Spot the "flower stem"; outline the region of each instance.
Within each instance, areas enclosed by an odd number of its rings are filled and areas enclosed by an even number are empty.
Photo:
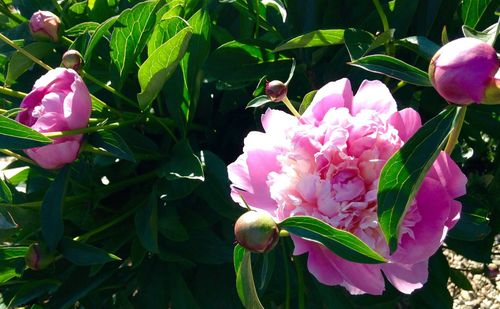
[[[22,98],[26,97],[27,94],[23,92],[17,91],[4,87],[0,86],[0,94],[1,94],[17,98]]]
[[[281,240],[283,241],[280,241],[282,249],[282,253],[284,262],[283,264],[285,269],[285,309],[290,309],[290,304],[291,292],[290,281],[289,266],[288,262],[286,249],[285,240]]]
[[[305,292],[304,285],[304,277],[302,269],[302,265],[301,265],[299,260],[296,256],[293,260],[293,264],[294,264],[297,276],[298,294],[298,308],[301,309],[305,309],[305,295],[304,290]]]
[[[4,1],[1,1],[0,9],[0,13],[4,14],[5,15],[16,22],[16,23],[20,24],[27,21],[28,20],[23,17],[14,15]]]
[[[74,241],[80,241],[84,242],[89,238],[94,235],[99,233],[119,223],[124,220],[135,212],[138,207],[138,206],[134,207],[133,207],[126,212],[107,223],[97,228],[79,236],[73,238]]]
[[[82,77],[89,80],[95,84],[115,95],[126,102],[133,107],[137,108],[138,104],[119,92],[115,89],[99,80],[87,72],[83,70],[82,71]]]
[[[372,0],[373,3],[380,18],[383,27],[383,31],[386,32],[390,30],[388,20],[379,0]],[[390,56],[392,56],[394,52],[392,43],[386,43],[385,46],[386,54]]]
[[[445,149],[445,152],[451,155],[458,140],[462,126],[464,121],[467,108],[466,106],[457,107],[459,108],[458,116],[453,128],[448,139]]]
[[[139,122],[142,119],[138,119],[120,122],[117,122],[106,125],[101,126],[89,127],[79,129],[63,131],[51,132],[43,133],[46,137],[53,138],[57,138],[67,136],[95,132],[110,129],[112,129],[132,124]]]
[[[283,102],[294,116],[298,118],[300,118],[301,115],[300,114],[295,108],[290,101],[286,95],[283,99]]]
[[[7,149],[0,149],[0,153],[2,153],[9,156],[13,157],[21,161],[34,165],[36,165],[36,163],[32,160],[16,153]]]
[[[172,140],[176,143],[179,141],[170,129],[162,120],[157,117],[153,115],[150,115],[154,121],[155,120],[162,128],[164,128],[168,135],[169,134],[171,136]]]

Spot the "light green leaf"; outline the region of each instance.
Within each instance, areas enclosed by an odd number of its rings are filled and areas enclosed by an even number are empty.
[[[141,66],[138,73],[138,77],[141,88],[141,93],[137,96],[141,109],[144,110],[148,108],[151,103],[156,97],[163,87],[165,83],[175,70],[179,62],[183,57],[188,45],[192,32],[192,28],[188,27],[183,29],[173,37],[154,51],[151,55]]]
[[[8,86],[14,83],[17,79],[20,76],[30,68],[34,63],[33,61],[18,51],[16,51],[12,56],[9,62],[6,76],[5,85]],[[54,46],[52,43],[42,42],[35,42],[25,46],[22,48],[39,59],[42,59],[52,52],[54,50]]]
[[[7,246],[3,247],[0,247],[0,261],[14,260],[15,259],[24,258],[28,250],[28,247],[26,246],[12,247]]]
[[[126,10],[121,13],[118,19],[113,32],[110,45],[111,47],[111,56],[122,82],[135,64],[137,58],[144,48],[154,26],[156,19],[156,13],[165,2],[157,0],[158,1],[150,1],[139,3],[132,8]]]
[[[0,208],[0,230],[17,228],[18,226],[16,222],[14,220],[11,215],[4,207]]]
[[[496,39],[499,33],[499,29],[500,23],[498,22],[481,31],[478,31],[466,25],[462,25],[462,30],[464,34],[465,37],[472,37],[483,41],[493,46]]]
[[[42,134],[30,128],[4,116],[0,114],[0,148],[14,150],[31,148],[51,144],[52,140],[46,137]]]
[[[163,44],[173,37],[181,30],[191,25],[179,16],[173,16],[166,19],[162,19],[155,27],[151,36],[147,44],[148,52],[148,56],[151,56],[153,52],[157,49]]]
[[[264,309],[260,301],[255,287],[255,283],[253,277],[251,259],[251,253],[247,250],[239,245],[235,245],[233,258],[236,275],[236,287],[238,295],[241,301],[246,309]]]
[[[8,203],[12,203],[12,193],[10,189],[2,178],[0,176],[0,201],[3,202]]]
[[[300,105],[299,109],[299,113],[302,115],[312,102],[317,92],[317,90],[313,90],[305,95]]]
[[[408,83],[420,86],[430,87],[432,86],[427,73],[396,58],[385,55],[378,54],[376,55],[371,55],[363,57],[348,64],[359,67],[371,72],[383,74],[396,79],[404,81]]]
[[[397,248],[400,222],[419,189],[422,182],[437,156],[438,156],[454,124],[457,114],[457,110],[456,106],[449,106],[449,107],[423,125],[385,164],[381,172],[377,197],[378,203],[377,210],[380,227],[389,245],[391,252],[394,252]]]
[[[274,49],[273,52],[278,52],[291,49],[323,46],[338,45],[344,43],[344,29],[330,29],[326,30],[317,30],[294,38],[282,44]]]
[[[117,20],[119,16],[113,16],[105,21],[96,28],[95,31],[90,40],[85,51],[84,58],[84,63],[90,63],[94,48],[96,47],[98,43],[102,38],[114,24]]]
[[[65,36],[75,37],[79,36],[87,32],[93,32],[99,27],[99,23],[95,22],[83,22],[81,23],[76,25],[64,31]]]
[[[386,263],[386,259],[375,251],[355,235],[349,232],[343,230],[337,229],[322,221],[313,217],[301,216],[294,216],[286,219],[279,223],[279,227],[302,238],[323,244],[327,248],[337,255],[347,260],[354,262],[368,264]]]

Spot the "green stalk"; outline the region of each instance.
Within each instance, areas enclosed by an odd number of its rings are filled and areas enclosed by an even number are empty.
[[[457,108],[459,108],[459,113],[455,124],[454,127],[451,132],[449,137],[445,148],[445,152],[451,155],[458,140],[465,117],[467,106],[462,106]]]
[[[298,258],[296,256],[293,260],[293,263],[295,267],[297,276],[298,292],[298,308],[301,309],[305,309],[305,294],[304,281],[304,277],[302,267]]]
[[[19,98],[23,99],[27,94],[23,92],[17,91],[4,87],[0,86],[0,94],[1,94],[17,98]]]
[[[386,32],[390,30],[388,19],[383,9],[379,0],[372,0],[380,19],[383,27],[383,31]],[[392,56],[394,53],[393,46],[392,42],[385,44],[385,48],[386,52],[387,55]]]
[[[28,163],[28,164],[37,165],[34,161],[30,159],[18,154],[7,149],[0,149],[0,153],[2,153],[8,156],[14,157],[15,158],[21,161]]]
[[[140,121],[142,119],[137,119],[133,120],[125,121],[121,122],[117,122],[106,125],[101,126],[89,127],[78,129],[64,131],[60,131],[43,133],[46,137],[53,138],[57,138],[66,136],[82,134],[86,133],[90,133],[104,130],[117,128],[120,127],[136,123]]]
[[[280,241],[282,249],[282,253],[284,262],[285,274],[285,309],[290,309],[291,289],[289,268],[286,250],[285,243],[283,239],[282,241]]]
[[[298,118],[300,118],[301,115],[300,114],[294,107],[288,98],[288,97],[285,96],[283,99],[283,102],[294,116]]]

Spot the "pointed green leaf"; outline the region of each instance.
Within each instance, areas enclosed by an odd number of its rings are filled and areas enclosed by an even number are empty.
[[[121,136],[117,132],[110,130],[93,133],[89,138],[90,143],[94,146],[102,149],[114,155],[119,158],[130,161],[135,162],[134,156],[127,144]]]
[[[262,95],[253,99],[249,102],[245,108],[256,108],[261,106],[270,102],[272,102],[268,97],[267,95]]]
[[[278,11],[282,18],[283,23],[287,22],[286,21],[287,16],[287,12],[284,3],[280,0],[261,0],[262,4],[265,6],[270,6],[274,8]]]
[[[6,229],[10,229],[17,228],[18,226],[16,222],[14,220],[11,215],[4,207],[0,208],[0,230]]]
[[[345,44],[350,56],[351,60],[353,61],[360,58],[365,55],[367,51],[375,40],[375,36],[371,33],[367,31],[353,28],[345,29],[344,38]]]
[[[16,51],[12,56],[9,62],[5,82],[6,86],[12,85],[17,79],[20,76],[30,68],[34,63],[33,61],[18,51]],[[54,50],[54,45],[50,43],[44,42],[35,42],[23,47],[23,49],[39,59],[42,59]]]
[[[176,144],[173,149],[171,155],[171,159],[166,165],[164,169],[165,177],[170,180],[185,179],[204,181],[204,175],[201,161],[193,152],[189,143],[185,138]]]
[[[22,285],[21,287],[10,301],[8,308],[16,308],[31,301],[36,298],[44,295],[48,293],[52,293],[58,289],[62,282],[54,279],[43,279],[41,280],[36,280],[30,281]]]
[[[239,245],[235,245],[233,258],[236,275],[236,287],[239,297],[245,308],[250,309],[262,309],[264,308],[259,300],[257,292],[255,287],[255,283],[253,277],[251,259],[251,253],[247,250]]]
[[[153,191],[149,196],[144,204],[136,211],[135,220],[135,227],[136,233],[143,247],[147,250],[154,253],[158,253],[158,201],[155,193]]]
[[[378,203],[377,209],[379,222],[381,228],[392,252],[396,251],[398,239],[400,222],[408,207],[412,202],[423,180],[429,169],[440,152],[453,126],[457,115],[457,109],[454,105],[449,107],[422,126],[386,163],[381,172],[377,197]]]
[[[413,36],[397,40],[396,39],[395,44],[402,46],[416,53],[421,56],[430,61],[436,52],[439,50],[440,46],[425,37],[421,36]]]
[[[144,48],[156,21],[156,13],[160,7],[165,3],[158,0],[156,1],[150,1],[139,3],[132,8],[126,10],[121,13],[116,23],[112,36],[110,45],[111,47],[111,57],[118,71],[121,81],[124,80],[136,62],[136,60]]]
[[[24,258],[28,250],[28,246],[10,247],[5,246],[7,247],[0,247],[0,261],[14,260],[15,259]]]
[[[85,33],[89,32],[93,32],[99,27],[99,23],[95,22],[83,22],[81,23],[76,25],[64,31],[65,36],[76,37],[82,35]]]
[[[305,48],[323,46],[338,45],[344,43],[344,29],[330,29],[326,30],[317,30],[294,38],[280,45],[273,50],[273,52],[280,52],[286,50],[301,48]]]
[[[105,21],[96,28],[85,50],[84,59],[84,63],[89,63],[90,64],[94,48],[95,48],[101,39],[108,31],[114,24],[117,20],[119,16],[113,16]]]
[[[2,178],[0,176],[0,201],[3,202],[8,203],[12,203],[12,193],[10,189]]]
[[[179,31],[176,35],[156,49],[141,66],[138,73],[138,77],[141,88],[141,93],[137,96],[141,109],[144,110],[148,108],[150,104],[156,97],[163,87],[165,83],[175,70],[179,62],[185,54],[192,32],[192,28],[188,27]]]
[[[499,33],[499,29],[500,23],[498,22],[489,27],[482,31],[478,31],[466,25],[462,25],[462,30],[464,34],[465,37],[472,37],[483,41],[491,45],[493,45]]]
[[[83,266],[103,264],[109,262],[120,260],[120,258],[99,248],[80,242],[72,240],[68,238],[63,238],[60,242],[59,246],[59,250],[64,257],[71,262],[76,265]]]
[[[147,44],[148,56],[151,56],[153,52],[157,49],[163,44],[173,37],[181,30],[189,26],[190,24],[182,18],[178,16],[173,16],[169,18],[162,19],[155,27],[149,40]]]
[[[303,216],[294,216],[286,219],[279,223],[279,227],[302,238],[323,244],[327,248],[337,255],[349,261],[360,263],[371,264],[383,263],[387,260],[376,252],[359,238],[353,234],[349,232],[335,228],[328,224],[320,220],[313,217]]]
[[[46,137],[42,134],[30,128],[4,116],[0,114],[0,148],[13,150],[20,149],[24,149],[41,146],[52,143],[52,140]]]
[[[396,58],[385,55],[371,55],[363,57],[352,62],[350,64],[364,69],[371,72],[383,74],[388,76],[414,85],[430,87],[432,86],[427,73]]]
[[[449,269],[450,273],[450,280],[461,289],[469,291],[473,291],[474,290],[472,285],[467,277],[464,273],[458,269],[452,268]]]
[[[299,113],[302,115],[312,102],[317,92],[317,90],[313,90],[305,95],[300,105],[299,109]]]
[[[49,249],[54,250],[63,235],[64,228],[62,216],[64,199],[65,194],[70,172],[70,167],[67,165],[61,169],[46,193],[43,199],[40,211],[42,235]]]

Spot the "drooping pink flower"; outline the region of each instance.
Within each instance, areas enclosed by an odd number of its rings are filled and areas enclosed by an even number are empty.
[[[39,40],[48,40],[54,42],[58,42],[60,38],[60,30],[61,22],[58,16],[49,11],[41,11],[39,10],[32,15],[29,22],[29,30],[33,37]]]
[[[78,74],[73,69],[57,68],[48,72],[36,81],[31,92],[25,97],[20,106],[26,110],[19,113],[15,120],[41,133],[64,131],[83,128],[87,126],[91,112],[91,97],[85,84]],[[78,154],[83,135],[79,134],[56,138],[53,144],[35,148],[26,149],[25,153],[38,164],[42,167],[48,169],[53,169],[61,167],[65,164],[73,162]]]
[[[474,102],[479,103],[484,102],[487,88],[499,92],[495,82],[495,75],[499,68],[499,61],[495,49],[488,44],[478,39],[472,38],[461,38],[450,42],[443,46],[433,57],[429,67],[429,75],[433,85],[439,94],[448,101],[456,104],[467,105]],[[486,101],[491,101],[492,98],[487,98]]]
[[[244,207],[243,197],[250,207],[267,211],[278,222],[290,216],[303,215],[313,216],[335,227],[352,232],[390,261],[385,264],[362,264],[350,262],[337,256],[320,244],[292,236],[295,246],[294,255],[308,253],[308,269],[320,282],[330,285],[343,285],[352,294],[382,294],[384,287],[384,275],[400,292],[409,293],[425,284],[427,277],[428,258],[437,251],[448,231],[458,221],[461,204],[454,199],[464,194],[466,178],[455,163],[443,151],[432,166],[401,225],[398,250],[391,256],[378,224],[377,215],[377,189],[381,170],[384,164],[416,131],[422,125],[417,112],[409,108],[397,112],[396,103],[385,85],[378,81],[364,81],[354,97],[349,80],[343,79],[328,84],[319,90],[310,106],[299,119],[280,111],[268,109],[262,117],[262,122],[265,132],[250,132],[244,142],[243,154],[228,167],[233,199]]]

